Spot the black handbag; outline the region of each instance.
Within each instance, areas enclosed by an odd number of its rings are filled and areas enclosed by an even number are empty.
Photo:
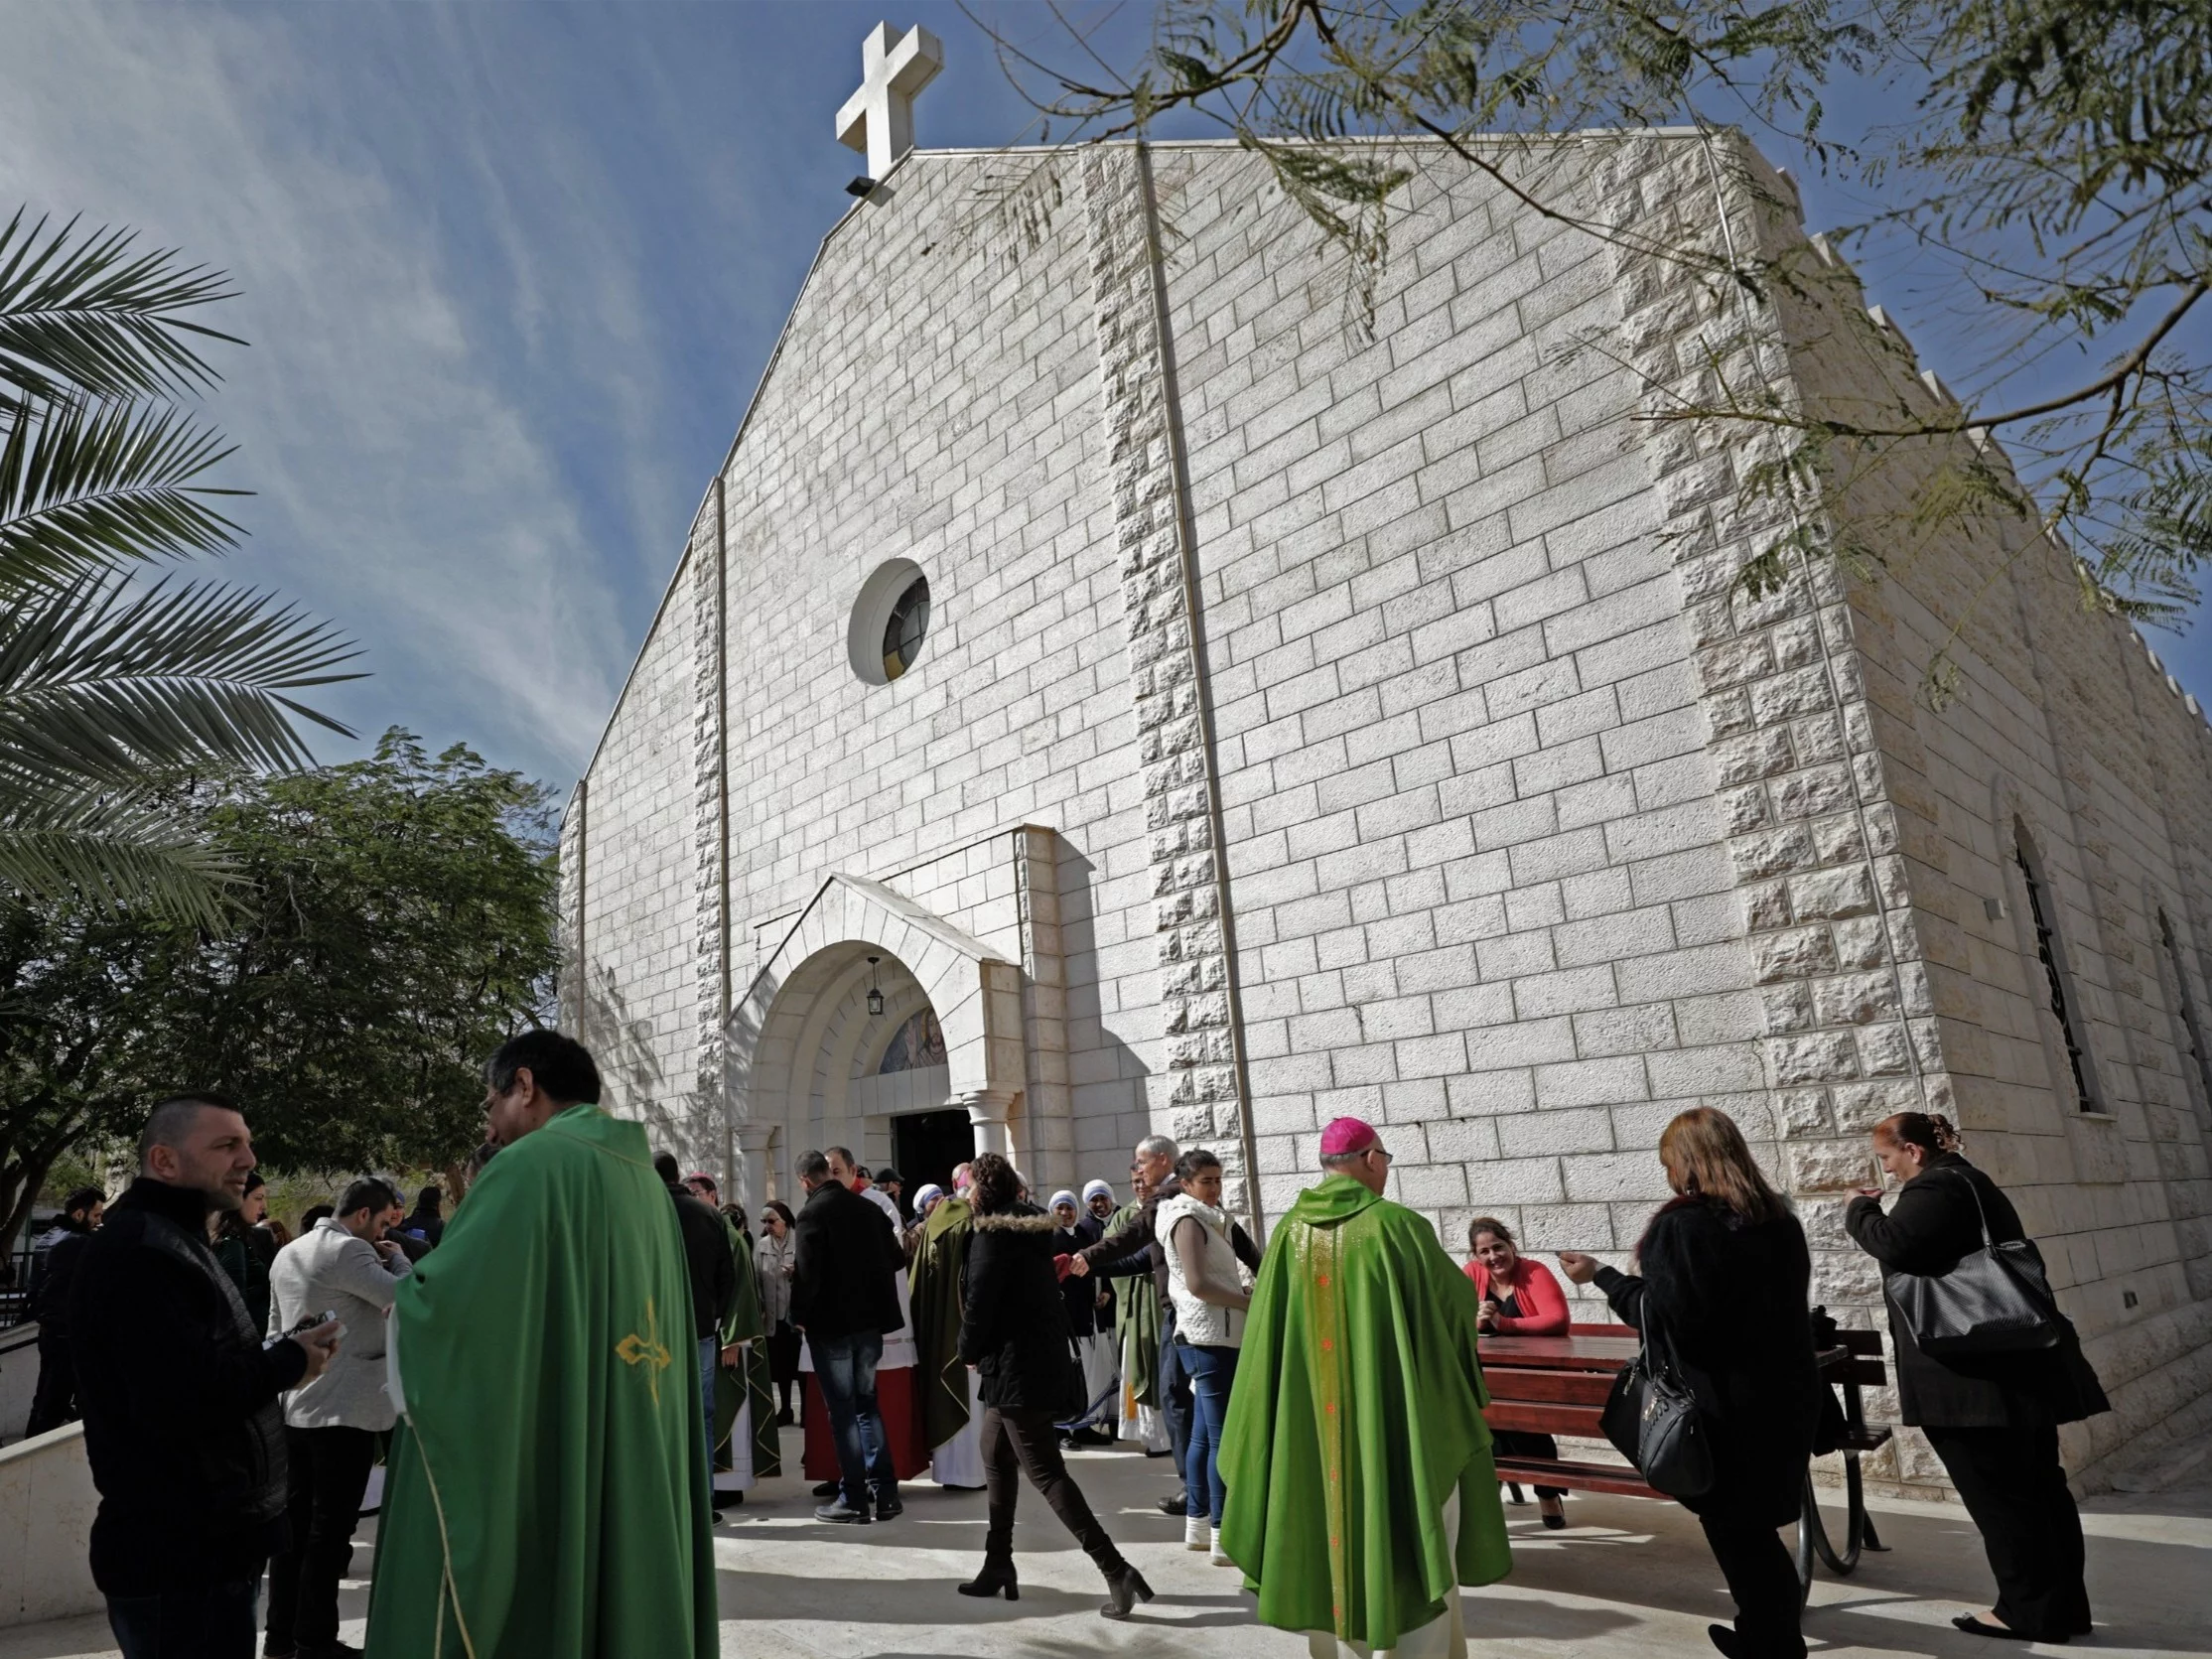
[[[1674,1498],[1695,1498],[1712,1489],[1715,1478],[1711,1444],[1702,1416],[1655,1313],[1652,1298],[1646,1293],[1639,1308],[1641,1346],[1638,1356],[1617,1374],[1600,1416],[1600,1425],[1608,1441],[1633,1463],[1651,1487]]]
[[[1965,1255],[1942,1274],[1885,1273],[1884,1289],[1921,1351],[1936,1359],[2036,1351],[2055,1347],[2067,1325],[2051,1294],[2044,1265],[2036,1246],[2025,1238],[1994,1244],[1980,1192],[1971,1177],[1965,1177],[1980,1219],[1982,1247]]]

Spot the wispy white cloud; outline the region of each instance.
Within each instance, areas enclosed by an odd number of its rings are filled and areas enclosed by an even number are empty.
[[[548,440],[543,412],[518,404],[495,342],[480,328],[486,276],[530,305],[528,245],[511,222],[503,229],[503,274],[457,268],[433,210],[381,162],[378,131],[336,128],[302,96],[326,77],[298,58],[296,40],[267,13],[17,4],[5,9],[10,65],[0,105],[0,201],[134,227],[229,271],[244,294],[219,319],[254,346],[220,353],[227,380],[211,411],[242,448],[231,475],[260,493],[242,512],[255,537],[230,563],[232,578],[275,587],[362,636],[375,679],[334,700],[357,721],[402,720],[473,740],[551,776],[572,773],[603,721],[631,649],[608,566]],[[348,114],[408,131],[423,114],[404,95],[354,100]]]
[[[259,491],[239,514],[253,533],[226,573],[300,601],[360,638],[373,678],[330,694],[332,711],[372,735],[393,722],[563,783],[584,763],[680,554],[689,525],[822,234],[844,209],[853,157],[834,142],[832,115],[854,85],[877,0],[766,4],[171,4],[161,0],[0,0],[0,202],[131,227],[231,273],[243,294],[219,319],[253,346],[219,353],[228,378],[209,411],[241,446],[228,481]],[[918,121],[924,144],[959,146],[1016,139],[1032,120],[954,0],[911,0],[900,21],[926,23],[947,42],[949,62]]]

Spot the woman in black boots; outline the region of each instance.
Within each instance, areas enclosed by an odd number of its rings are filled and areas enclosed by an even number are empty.
[[[978,1368],[984,1415],[980,1432],[989,1498],[984,1568],[974,1581],[957,1587],[966,1595],[1019,1597],[1012,1539],[1020,1477],[1026,1474],[1103,1574],[1111,1596],[1100,1612],[1108,1618],[1126,1618],[1137,1600],[1151,1601],[1154,1594],[1137,1570],[1122,1557],[1064,1465],[1055,1424],[1081,1413],[1085,1404],[1083,1382],[1054,1266],[1053,1217],[1018,1200],[1019,1179],[1007,1159],[984,1153],[971,1166],[973,1230],[966,1257],[960,1355]]]
[[[2110,1409],[2069,1323],[2054,1346],[2041,1350],[1940,1359],[1922,1351],[1893,1303],[1890,1317],[1901,1422],[1919,1427],[1941,1459],[1980,1532],[2000,1591],[1993,1609],[1952,1619],[1963,1631],[1988,1637],[2060,1642],[2091,1632],[2082,1528],[2059,1458],[2057,1427]],[[2025,1238],[2016,1210],[2001,1189],[1961,1155],[1958,1134],[1944,1117],[1907,1111],[1881,1121],[1872,1132],[1874,1158],[1902,1184],[1887,1214],[1870,1188],[1848,1206],[1844,1225],[1858,1243],[1888,1272],[1941,1276],[1983,1243],[1985,1221],[1993,1243]]]
[[[1641,1277],[1621,1273],[1580,1253],[1562,1253],[1563,1270],[1577,1283],[1596,1282],[1618,1316],[1671,1349],[1696,1400],[1713,1458],[1714,1480],[1709,1491],[1679,1500],[1698,1516],[1739,1611],[1733,1625],[1711,1624],[1708,1637],[1727,1659],[1805,1659],[1800,1621],[1802,1596],[1793,1562],[1775,1530],[1799,1516],[1818,1412],[1819,1388],[1807,1301],[1812,1264],[1801,1225],[1758,1169],[1738,1128],[1724,1112],[1703,1106],[1678,1115],[1661,1135],[1659,1157],[1676,1196],[1653,1216],[1638,1247]]]

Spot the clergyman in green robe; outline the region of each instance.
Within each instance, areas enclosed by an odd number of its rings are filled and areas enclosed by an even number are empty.
[[[1154,1452],[1169,1450],[1169,1433],[1158,1390],[1161,1314],[1154,1277],[1149,1265],[1134,1275],[1119,1278],[1115,1285],[1115,1339],[1121,1383],[1113,1431],[1118,1439],[1134,1441]],[[1114,1238],[1141,1215],[1143,1191],[1106,1221],[1102,1237]]]
[[[1254,1292],[1218,1457],[1228,1496],[1220,1542],[1256,1592],[1262,1622],[1308,1635],[1313,1656],[1397,1653],[1401,1659],[1457,1659],[1466,1652],[1457,1586],[1493,1583],[1510,1571],[1510,1555],[1483,1407],[1488,1401],[1478,1362],[1474,1287],[1444,1250],[1427,1218],[1380,1196],[1390,1162],[1372,1127],[1340,1118],[1322,1132],[1324,1180],[1303,1192],[1273,1233]]]
[[[780,1476],[780,1452],[765,1341],[764,1320],[752,1245],[726,1213],[723,1219],[733,1255],[736,1281],[723,1317],[721,1362],[716,1371],[715,1451],[717,1466],[741,1477],[740,1492],[757,1480]],[[732,1437],[742,1425],[743,1432],[734,1444]]]
[[[924,1441],[933,1450],[951,1442],[967,1426],[971,1412],[968,1367],[959,1355],[962,1270],[973,1223],[971,1207],[964,1197],[950,1196],[933,1203],[924,1219],[909,1271],[909,1305],[917,1355],[915,1372]]]
[[[601,1111],[598,1069],[583,1046],[555,1032],[533,1031],[503,1043],[486,1065],[489,1140],[499,1147],[448,1224],[441,1244],[399,1288],[388,1325],[389,1380],[403,1419],[389,1454],[365,1648],[371,1659],[627,1659],[645,1654],[706,1659],[719,1650],[704,1438],[688,1277],[675,1211],[652,1166],[643,1127]]]

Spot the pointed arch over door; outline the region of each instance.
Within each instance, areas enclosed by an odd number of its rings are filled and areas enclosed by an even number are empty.
[[[726,1022],[726,1094],[735,1138],[742,1146],[767,1145],[766,1130],[790,1122],[814,1063],[809,1041],[820,1000],[873,954],[895,959],[920,986],[941,1032],[950,1090],[946,1104],[964,1106],[975,1128],[977,1150],[1009,1151],[1008,1120],[1025,1088],[1026,1065],[1020,970],[976,938],[881,883],[837,872],[826,879],[737,1002]],[[749,1155],[744,1182],[755,1209],[761,1200],[764,1173]]]

